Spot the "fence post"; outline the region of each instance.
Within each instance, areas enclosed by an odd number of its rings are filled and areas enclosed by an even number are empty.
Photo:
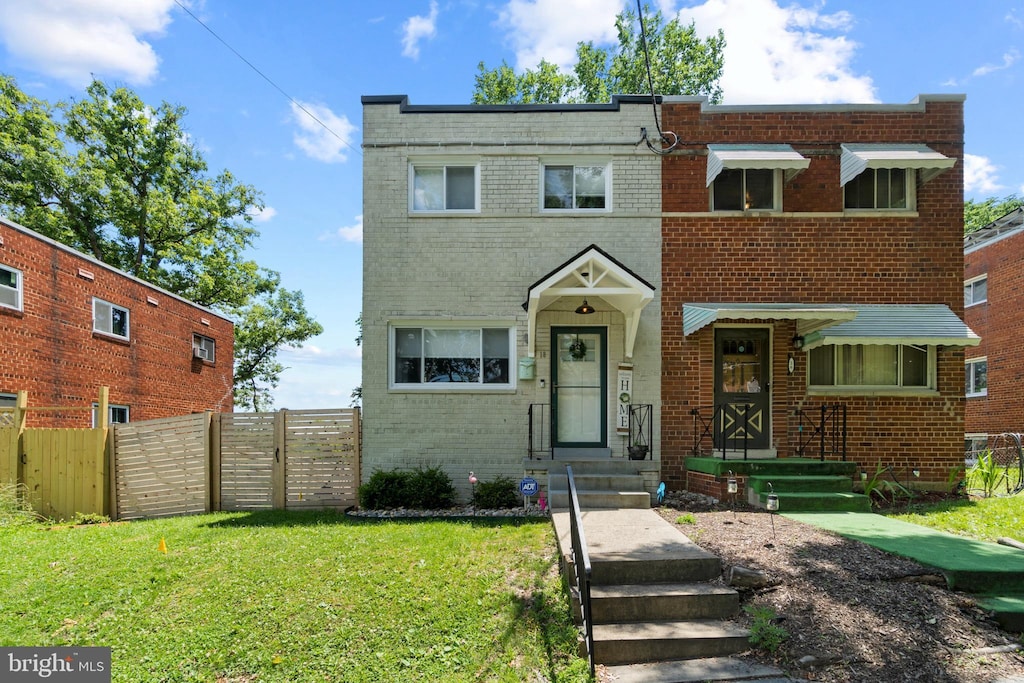
[[[361,410],[359,406],[353,407],[353,438],[355,453],[354,480],[354,486],[357,492],[356,499],[358,505],[358,490],[361,482]]]
[[[221,449],[221,414],[207,411],[209,422],[209,437],[207,441],[209,470],[208,475],[208,480],[210,488],[209,505],[211,511],[221,511],[221,474],[222,470]]]
[[[27,391],[19,390],[17,394],[14,416],[14,427],[12,434],[11,452],[13,481],[17,484],[25,482],[24,469],[24,464],[22,460],[23,436],[27,421]]]
[[[111,431],[109,421],[109,387],[101,386],[98,394],[96,427],[99,431],[97,447],[98,451],[95,455],[97,464],[94,481],[98,512],[114,518],[110,513],[112,507],[111,502],[116,494],[110,494],[113,490],[112,481],[114,477],[113,472],[110,442]]]
[[[285,509],[286,505],[286,454],[285,445],[287,409],[279,409],[274,416],[275,454],[272,473],[273,489],[273,509]]]

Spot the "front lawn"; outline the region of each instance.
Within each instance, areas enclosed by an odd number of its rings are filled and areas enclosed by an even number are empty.
[[[892,515],[904,521],[982,540],[993,541],[1000,537],[1008,537],[1024,543],[1024,494],[1019,494],[1014,496],[947,500],[934,505],[922,506],[911,505],[904,513]]]
[[[258,681],[587,681],[587,664],[576,657],[576,633],[560,578],[551,522],[470,521],[358,522],[334,513],[229,513],[105,525],[49,528],[37,525],[0,528],[0,646],[111,646],[114,681],[211,681],[247,683]]]

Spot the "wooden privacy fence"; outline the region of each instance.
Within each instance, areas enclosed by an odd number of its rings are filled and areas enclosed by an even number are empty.
[[[128,519],[198,513],[211,510],[246,510],[316,508],[345,508],[357,504],[360,479],[359,409],[283,411],[272,413],[210,414],[118,425],[113,429],[115,485],[110,498],[117,504],[113,516]]]

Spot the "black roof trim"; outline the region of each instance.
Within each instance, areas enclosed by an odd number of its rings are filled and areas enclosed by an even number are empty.
[[[526,104],[492,105],[469,104],[451,105],[410,105],[407,95],[388,95],[374,96],[364,95],[361,99],[362,105],[399,105],[400,113],[503,113],[617,111],[625,104],[651,104],[651,95],[613,95],[611,103],[597,104],[570,104],[566,103],[550,104]],[[656,103],[660,104],[663,98],[655,95]]]
[[[540,278],[528,287],[528,300],[522,304],[524,310],[528,310],[529,298],[529,292],[545,280],[564,268],[581,256],[592,250],[597,252],[638,280],[641,283],[647,287],[653,292],[656,288],[623,263],[595,244],[591,244],[578,252]]]

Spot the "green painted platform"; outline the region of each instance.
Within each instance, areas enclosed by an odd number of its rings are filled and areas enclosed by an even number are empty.
[[[941,573],[950,589],[978,594],[981,606],[994,612],[997,619],[1008,631],[1024,631],[1024,551],[994,543],[967,538],[871,513],[781,512],[786,517],[831,531],[845,537],[857,540],[899,556],[910,558]]]
[[[717,477],[726,476],[730,470],[736,474],[745,476],[758,475],[783,476],[816,475],[843,475],[852,478],[858,469],[858,463],[846,461],[834,461],[805,458],[776,458],[743,460],[739,459],[724,460],[720,458],[702,456],[685,458],[686,470],[713,475]]]

